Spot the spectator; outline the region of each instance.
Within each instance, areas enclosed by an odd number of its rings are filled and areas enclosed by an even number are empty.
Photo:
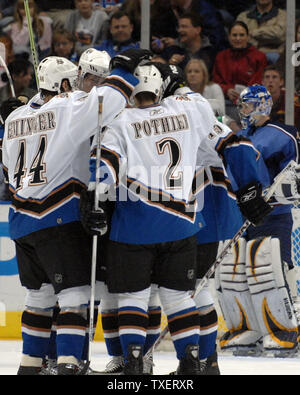
[[[226,26],[230,26],[234,21],[240,13],[248,9],[253,5],[255,5],[255,0],[211,0],[211,2],[214,6],[217,10],[218,9],[222,16],[222,18]],[[229,24],[226,24],[228,20]],[[224,14],[225,11],[225,16]]]
[[[65,29],[75,35],[76,40],[75,49],[79,55],[87,49],[102,42],[106,38],[106,34],[108,17],[104,11],[93,9],[93,0],[75,0],[75,5],[76,9],[71,11],[67,17],[65,25]]]
[[[3,29],[11,38],[13,42],[13,50],[15,55],[19,55],[27,59],[31,57],[31,52],[29,38],[29,30],[23,0],[17,0],[14,12],[14,22]],[[41,60],[45,57],[48,56],[51,50],[52,38],[52,20],[48,17],[38,15],[37,7],[34,0],[29,0],[28,4],[32,21],[33,32],[38,54],[39,60]]]
[[[209,74],[206,65],[202,59],[191,59],[188,63],[185,69],[187,84],[193,91],[202,94],[210,103],[216,115],[222,116],[225,115],[225,101],[222,89],[219,85],[209,80]]]
[[[285,123],[285,96],[284,79],[283,75],[279,69],[274,65],[269,65],[264,70],[262,82],[271,95],[272,96],[273,104],[272,110],[270,116],[271,121],[275,121]],[[299,97],[295,94],[294,111],[294,126],[300,129],[300,104]]]
[[[14,15],[13,17],[14,11],[14,7],[17,0],[3,0],[1,1],[0,2],[0,26],[1,30],[3,28],[14,21]]]
[[[170,37],[174,39],[178,37],[177,28],[178,24],[177,17],[174,13],[171,6],[171,0],[150,0],[150,27],[151,31],[150,34],[154,40],[159,38],[166,37]],[[140,41],[141,37],[141,0],[125,0],[121,8],[129,17],[133,24],[134,29],[132,35],[133,40]]]
[[[29,87],[31,83],[32,79],[33,68],[31,63],[27,60],[23,59],[16,59],[8,65],[8,69],[11,75],[14,87],[16,97],[24,96],[29,99],[33,97],[37,92],[37,91]],[[9,83],[0,89],[0,106],[3,101],[8,99],[12,96]]]
[[[273,4],[273,0],[256,0],[256,5],[249,10],[245,11],[238,15],[237,20],[242,21],[247,24],[250,35],[250,43],[266,54],[269,63],[275,63],[284,49],[286,29],[286,11],[278,8]]]
[[[236,102],[242,90],[246,87],[257,83],[261,85],[262,79],[263,71],[267,64],[266,54],[256,49],[253,45],[249,44],[249,33],[247,25],[243,22],[237,21],[232,24],[229,30],[229,41],[232,47],[217,54],[213,70],[213,81],[220,85],[225,96],[226,102],[226,114],[238,122],[240,119],[236,106]]]
[[[211,74],[216,54],[216,50],[211,44],[207,36],[202,35],[203,27],[203,19],[199,14],[191,13],[186,13],[179,17],[179,24],[178,28],[179,36],[179,45],[173,45],[166,48],[162,51],[162,56],[168,59],[169,64],[175,64],[184,69],[188,61],[192,58],[196,58],[203,59],[207,67],[211,76]]]
[[[188,12],[200,14],[205,22],[203,26],[203,34],[208,37],[212,45],[215,47],[216,51],[219,51],[224,49],[228,46],[227,43],[225,30],[222,21],[222,17],[217,8],[213,5],[211,1],[203,0],[170,0],[174,11],[179,17]]]
[[[7,65],[14,60],[13,45],[11,38],[6,34],[4,33],[0,33],[0,43],[3,43],[5,47],[5,58],[3,59],[6,65]],[[0,66],[0,88],[4,86],[8,82],[2,80],[2,76],[4,72],[5,74],[5,70],[2,64]]]
[[[139,43],[132,40],[133,25],[128,15],[122,11],[118,11],[111,16],[109,29],[111,38],[105,40],[99,45],[94,47],[98,50],[102,51],[106,51],[110,56],[112,58],[119,53],[127,49],[134,48],[139,48]]]
[[[118,11],[124,2],[124,0],[108,0],[104,2],[101,1],[97,2],[94,3],[94,9],[99,9],[105,11],[108,15],[112,15],[111,14]]]
[[[53,22],[53,29],[63,28],[65,24],[66,19],[71,10],[75,8],[74,0],[35,0],[40,12],[40,15],[44,15],[51,18]]]
[[[59,28],[53,32],[53,38],[52,55],[62,57],[64,57],[73,62],[76,63],[79,61],[79,57],[77,53],[75,51],[75,38],[72,33],[71,33],[64,29]]]

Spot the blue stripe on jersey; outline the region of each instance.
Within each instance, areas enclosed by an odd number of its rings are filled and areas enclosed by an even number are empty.
[[[4,126],[2,125],[0,125],[0,139],[3,139],[4,133]]]
[[[16,239],[36,231],[50,227],[62,225],[71,222],[80,220],[79,207],[79,197],[74,196],[71,200],[47,215],[42,218],[35,218],[28,215],[16,212],[10,207],[9,216],[9,224],[10,236],[12,239]]]
[[[176,215],[170,214],[156,207],[151,206],[139,200],[135,201],[127,201],[125,202],[118,202],[112,218],[111,230],[110,235],[110,239],[114,241],[132,244],[148,244],[165,242],[179,240],[189,237],[197,233],[201,227],[205,224],[201,213],[197,213],[195,222],[193,223]]]

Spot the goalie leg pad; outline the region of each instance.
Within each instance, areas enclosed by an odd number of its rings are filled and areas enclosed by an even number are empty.
[[[245,260],[246,240],[240,239],[226,256],[216,272],[216,285],[219,304],[225,319],[226,325],[229,330],[220,340],[220,345],[222,349],[242,347],[249,348],[256,347],[256,343],[260,340],[261,334],[255,314],[247,281],[245,266]]]
[[[278,238],[265,237],[252,240],[247,243],[246,262],[246,269],[247,279],[257,319],[261,330],[263,334],[263,346],[265,350],[277,350],[296,349],[298,333],[297,321],[294,312],[294,310],[287,286],[280,251],[280,242]]]

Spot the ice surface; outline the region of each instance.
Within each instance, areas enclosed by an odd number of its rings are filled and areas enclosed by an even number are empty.
[[[300,375],[300,357],[292,358],[266,358],[262,357],[258,358],[250,357],[236,357],[229,355],[219,354],[219,365],[222,375],[272,375],[276,376],[283,375]],[[22,346],[22,341],[10,341],[0,340],[0,375],[15,375],[17,371],[19,364]],[[166,375],[175,370],[178,364],[174,352],[157,351],[154,355],[154,375]],[[96,370],[103,370],[109,359],[106,353],[106,349],[103,342],[94,342],[92,348],[92,358],[91,367]]]

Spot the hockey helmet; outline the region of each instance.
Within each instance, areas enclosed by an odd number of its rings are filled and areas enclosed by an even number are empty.
[[[273,103],[272,98],[270,94],[264,86],[260,85],[255,85],[248,87],[241,92],[238,102],[238,105],[241,122],[243,129],[245,129],[251,126],[255,126],[256,122],[262,115],[266,116],[270,115],[272,108]]]
[[[162,88],[163,80],[160,72],[155,65],[143,65],[137,67],[134,72],[134,76],[139,80],[138,84],[134,88],[131,98],[132,103],[134,98],[138,93],[145,92],[149,92],[153,93],[158,101],[161,99],[162,92]]]
[[[75,88],[77,79],[77,66],[66,58],[62,57],[53,56],[49,56],[42,60],[39,65],[37,71],[39,82],[39,88],[54,92],[62,93],[62,84],[63,80],[67,79],[68,80],[72,90]]]
[[[79,62],[78,67],[81,72],[81,77],[84,78],[87,73],[89,73],[101,77],[105,78],[109,73],[109,65],[111,59],[109,55],[106,51],[100,51],[94,48],[89,48],[83,52],[80,58]]]

